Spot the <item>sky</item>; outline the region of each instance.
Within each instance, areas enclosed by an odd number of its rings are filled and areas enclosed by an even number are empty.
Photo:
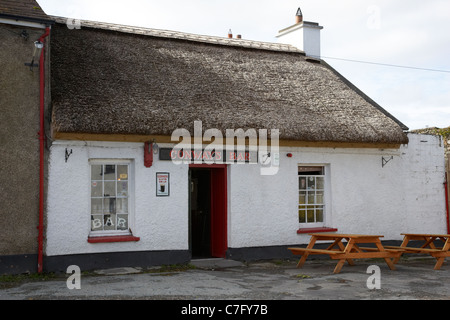
[[[296,11],[300,6],[305,21],[317,22],[323,27],[321,34],[321,58],[411,130],[432,127],[444,128],[450,126],[450,1],[446,0],[304,0],[221,0],[158,0],[37,0],[44,11],[50,15],[152,28],[178,31],[196,34],[226,37],[230,28],[234,34],[241,34],[244,39],[277,43],[278,31],[294,24]]]

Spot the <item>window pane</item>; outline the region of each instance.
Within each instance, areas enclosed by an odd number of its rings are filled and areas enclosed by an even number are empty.
[[[107,197],[115,197],[116,195],[116,182],[114,181],[108,181],[103,183],[105,184],[104,191],[104,196]]]
[[[119,213],[128,213],[128,199],[126,198],[117,198],[116,201],[116,212]]]
[[[92,165],[91,168],[91,180],[102,180],[102,165]]]
[[[91,200],[91,213],[94,214],[101,214],[103,213],[102,204],[102,199],[100,198],[94,198],[92,199]]]
[[[324,201],[323,196],[323,191],[319,191],[317,192],[316,193],[316,199],[315,203],[317,204],[321,204],[325,203],[322,201]]]
[[[315,222],[315,220],[314,209],[308,209],[307,212],[307,222],[311,223]]]
[[[316,189],[322,189],[323,191],[324,187],[324,178],[322,177],[316,177]]]
[[[307,184],[307,188],[310,189],[314,189],[315,187],[315,177],[308,177]]]
[[[299,209],[299,223],[305,223],[306,221],[306,215],[305,210]]]
[[[116,178],[115,171],[115,165],[105,165],[104,174],[104,180],[115,180]]]
[[[118,181],[117,184],[117,196],[122,197],[127,197],[128,195],[128,181]]]
[[[308,202],[306,203],[310,204],[314,204],[315,203],[314,194],[313,192],[309,192],[308,195],[307,200],[308,198]]]
[[[299,204],[306,204],[306,191],[300,191],[299,194]]]
[[[124,180],[128,180],[128,166],[126,165],[118,165],[117,168],[117,179],[122,181]]]
[[[116,223],[115,218],[116,220],[116,215],[114,214],[105,214],[104,217],[104,230],[115,230],[115,225]]]
[[[103,225],[102,221],[103,217],[102,215],[92,215],[91,218],[91,230],[94,231],[102,230]]]
[[[103,195],[103,185],[102,181],[92,181],[91,184],[91,197],[102,197]]]
[[[126,214],[118,214],[117,217],[117,229],[120,230],[127,230],[128,228],[128,215]]]
[[[103,210],[104,208],[104,213],[115,213],[116,211],[116,199],[114,198],[106,198],[108,199],[104,199],[104,203]]]
[[[316,222],[323,222],[323,209],[319,208],[321,209],[317,208],[319,209],[316,209]]]
[[[306,189],[306,177],[299,177],[299,189]]]

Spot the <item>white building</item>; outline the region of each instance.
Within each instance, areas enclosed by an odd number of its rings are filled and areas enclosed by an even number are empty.
[[[439,137],[408,134],[405,126],[351,84],[323,61],[306,57],[304,51],[290,45],[203,36],[82,21],[80,29],[68,29],[64,19],[59,18],[52,30],[52,115],[53,143],[50,149],[47,213],[45,264],[47,270],[62,270],[71,264],[78,264],[83,271],[89,268],[183,263],[197,257],[224,257],[242,260],[291,256],[286,247],[308,243],[310,232],[382,234],[385,240],[399,241],[403,232],[446,233],[443,144]],[[208,161],[212,148],[223,158],[211,165],[206,161],[175,164],[172,151],[182,139],[173,139],[174,131],[189,134],[193,142],[203,144],[200,150],[183,149],[182,157],[201,155]],[[243,144],[246,151],[241,151],[233,140],[226,141],[227,132],[239,135],[238,129],[257,134]],[[223,152],[206,137],[212,133],[224,145]],[[264,129],[269,133],[267,151],[264,147]],[[230,145],[236,152],[225,152]]]

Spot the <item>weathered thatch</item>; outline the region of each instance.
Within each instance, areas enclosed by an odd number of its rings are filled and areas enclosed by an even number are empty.
[[[290,46],[241,40],[190,35],[180,33],[83,22],[80,29],[69,29],[65,24],[56,24],[52,30],[51,65],[53,116],[54,132],[76,133],[160,135],[170,136],[176,128],[185,128],[193,132],[194,120],[202,120],[203,128],[232,129],[280,129],[280,139],[306,141],[384,143],[408,143],[401,124],[348,83],[326,64],[308,62],[303,53]]]

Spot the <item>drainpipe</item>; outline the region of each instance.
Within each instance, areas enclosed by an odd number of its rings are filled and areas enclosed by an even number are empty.
[[[450,234],[450,228],[449,211],[449,201],[448,194],[449,196],[448,189],[448,177],[446,173],[446,179],[444,183],[445,193],[446,212],[446,216],[447,230],[447,234]]]
[[[44,46],[41,52],[39,65],[40,83],[40,128],[38,133],[39,137],[40,145],[40,158],[39,181],[39,214],[38,237],[38,273],[42,273],[43,269],[43,252],[44,212],[44,157],[45,137],[44,114],[45,106],[44,102],[45,88],[45,77],[44,70],[45,72],[44,59],[45,45],[44,40],[50,33],[50,28],[46,27],[45,33],[39,38],[39,41],[43,42]]]

